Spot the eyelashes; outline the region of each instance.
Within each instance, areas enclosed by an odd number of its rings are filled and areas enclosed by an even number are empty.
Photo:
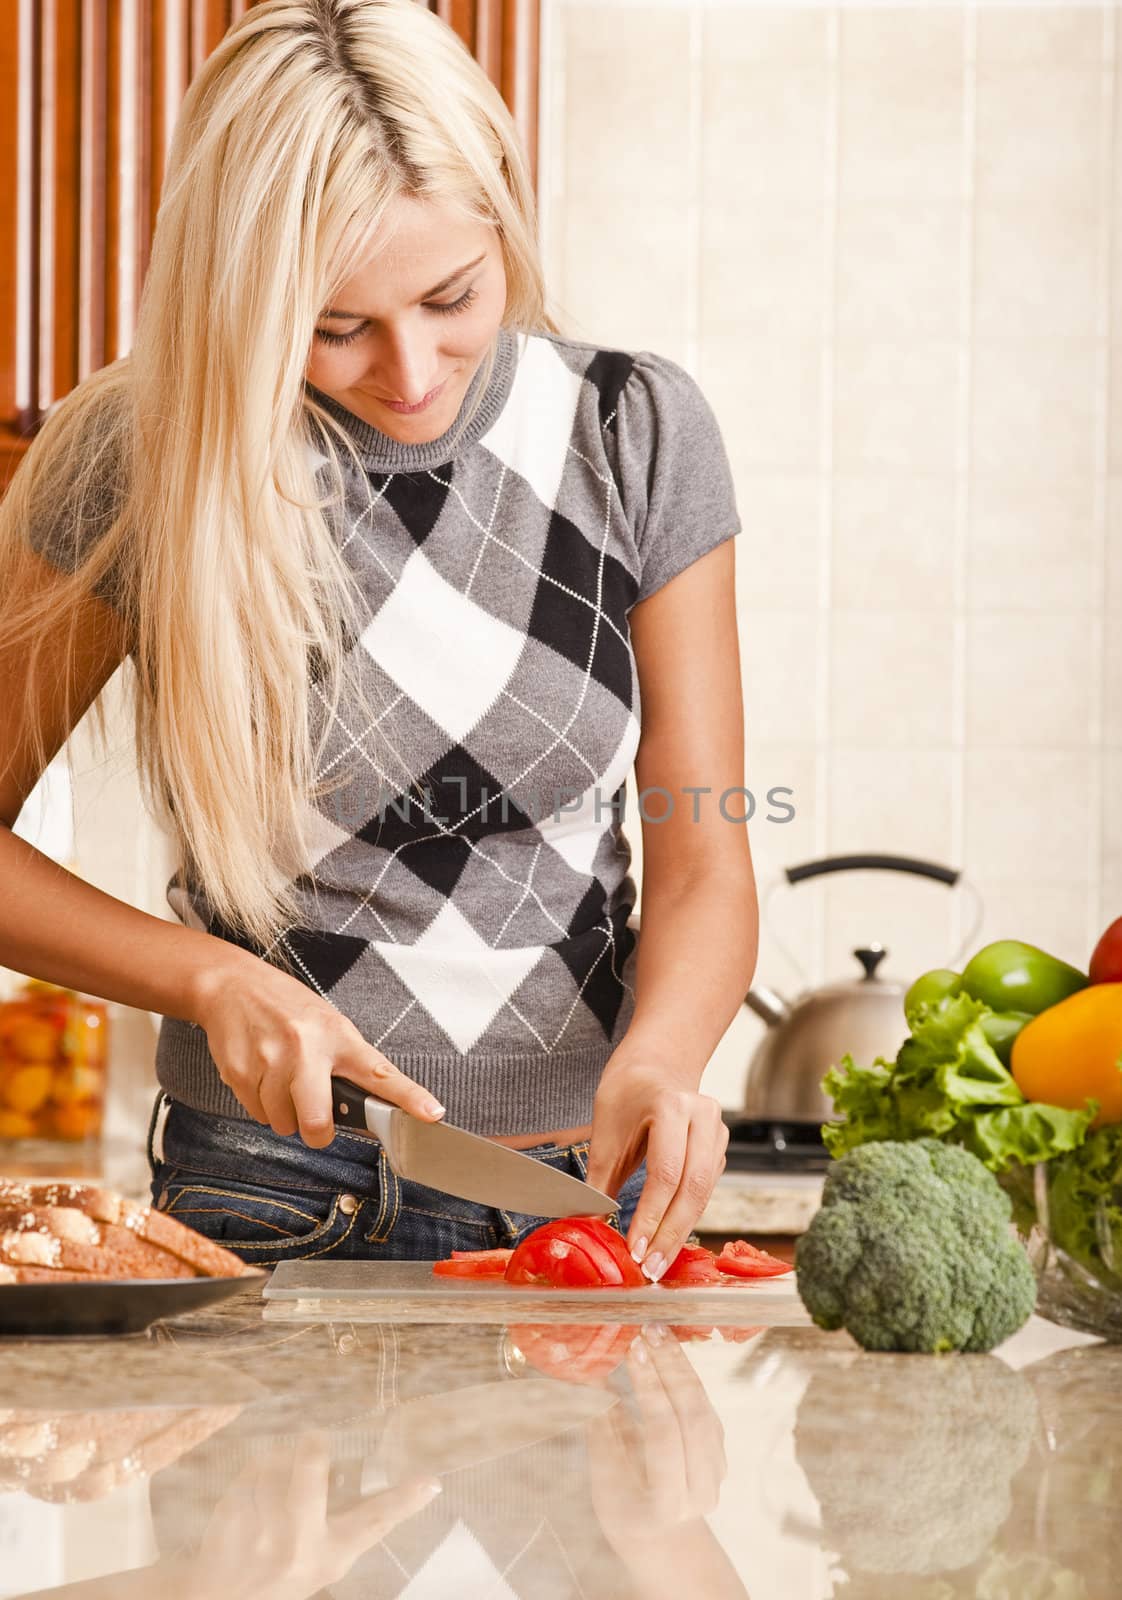
[[[441,315],[451,315],[465,311],[474,303],[478,296],[477,290],[471,286],[460,298],[451,303],[443,304],[433,303],[427,308]],[[365,332],[365,325],[361,325],[345,335],[317,329],[314,337],[326,344],[334,346],[345,346],[350,344]]]

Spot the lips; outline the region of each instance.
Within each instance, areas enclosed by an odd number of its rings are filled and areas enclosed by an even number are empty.
[[[405,414],[410,414],[422,411],[430,404],[442,390],[447,379],[427,394],[423,400],[415,405],[411,405],[380,397],[381,402],[397,412]]]

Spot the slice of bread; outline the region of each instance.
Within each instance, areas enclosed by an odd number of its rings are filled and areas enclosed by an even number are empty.
[[[99,1277],[128,1278],[202,1276],[215,1277],[239,1276],[255,1270],[226,1248],[170,1216],[97,1185],[74,1182],[0,1179],[0,1282],[5,1281],[4,1267],[18,1274],[13,1281],[35,1281],[21,1277],[25,1270],[46,1269],[52,1272],[82,1272]]]

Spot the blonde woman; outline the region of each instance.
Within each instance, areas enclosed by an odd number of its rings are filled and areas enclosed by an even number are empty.
[[[547,312],[526,163],[503,100],[452,30],[414,0],[266,0],[233,25],[188,90],[175,132],[132,352],[85,380],[45,420],[0,509],[3,666],[0,959],[13,968],[162,1015],[149,1149],[154,1203],[256,1263],[296,1257],[427,1257],[513,1242],[536,1223],[398,1180],[365,1139],[333,1128],[330,1076],[347,1076],[419,1117],[450,1121],[530,1152],[615,1194],[631,1251],[656,1280],[696,1223],[723,1167],[728,1133],[700,1075],[749,985],[756,958],[756,895],[744,816],[743,743],[732,538],[740,529],[726,454],[712,412],[693,380],[671,359],[568,339]],[[37,778],[79,719],[127,657],[144,796],[180,850],[167,898],[177,923],[147,915],[64,873],[9,831]],[[633,762],[643,797],[644,902],[640,940],[621,801]]]

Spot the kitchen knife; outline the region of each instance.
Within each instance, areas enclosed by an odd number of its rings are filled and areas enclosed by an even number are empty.
[[[618,1201],[577,1178],[510,1147],[443,1122],[425,1122],[339,1076],[331,1078],[335,1125],[372,1136],[382,1143],[389,1164],[399,1177],[481,1204],[535,1216],[603,1215],[619,1211]]]

